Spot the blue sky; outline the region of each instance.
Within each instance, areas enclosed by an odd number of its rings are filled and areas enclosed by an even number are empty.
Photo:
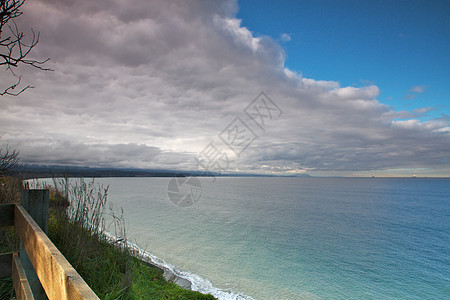
[[[337,81],[343,86],[360,86],[375,84],[380,88],[379,101],[397,110],[412,110],[427,107],[435,108],[418,119],[425,120],[442,117],[442,113],[450,117],[450,1],[416,1],[360,1],[352,0],[336,1],[330,0],[296,1],[240,0],[238,16],[242,21],[242,26],[246,27],[256,36],[269,36],[278,41],[287,54],[286,66],[308,78]]]

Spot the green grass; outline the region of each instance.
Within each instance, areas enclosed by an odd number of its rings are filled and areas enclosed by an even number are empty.
[[[162,271],[158,269],[149,267],[136,259],[136,267],[133,273],[133,284],[130,290],[130,295],[132,299],[216,299],[210,295],[205,295],[198,292],[195,292],[183,289],[174,283],[166,281],[162,276]]]
[[[0,299],[15,299],[15,295],[13,287],[12,278],[3,278],[5,279],[0,279]]]
[[[0,177],[0,204],[12,203],[16,203],[20,202],[20,195],[22,183],[21,180],[13,177],[5,177]],[[13,227],[0,227],[0,253],[17,252],[19,245],[19,241],[14,231]],[[15,295],[11,278],[0,279],[0,299],[15,299]]]

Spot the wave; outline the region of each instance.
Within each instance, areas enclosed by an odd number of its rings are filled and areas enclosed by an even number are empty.
[[[163,270],[165,278],[169,279],[183,287],[205,294],[210,294],[219,300],[253,300],[253,298],[244,294],[228,290],[223,290],[213,286],[211,282],[196,274],[183,270],[181,270],[148,252],[142,249],[136,244],[125,240],[111,233],[104,231],[103,234],[114,243],[131,249],[135,256],[145,262],[155,266]],[[189,282],[188,286],[182,282],[184,281]]]

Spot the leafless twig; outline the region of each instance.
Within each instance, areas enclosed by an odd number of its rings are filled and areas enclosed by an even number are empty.
[[[23,14],[21,9],[25,2],[25,0],[0,0],[0,66],[6,66],[6,70],[16,77],[17,77],[13,69],[21,65],[27,65],[40,70],[51,71],[51,69],[43,65],[50,59],[41,60],[31,59],[28,57],[32,50],[39,43],[39,32],[36,33],[32,28],[31,31],[31,39],[27,42],[24,33],[19,28],[14,20]],[[19,87],[21,80],[21,76],[20,76],[15,84],[12,84],[1,92],[0,91],[0,96],[7,95],[17,96],[32,86],[28,85],[24,87]],[[16,93],[11,91],[18,88]],[[8,33],[6,35],[4,31]]]

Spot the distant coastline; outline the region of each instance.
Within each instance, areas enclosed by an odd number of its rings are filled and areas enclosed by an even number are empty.
[[[288,175],[284,174],[265,174],[232,172],[228,173],[210,173],[202,171],[185,171],[162,169],[117,168],[109,167],[85,167],[75,166],[53,165],[38,165],[24,164],[18,171],[22,179],[45,178],[59,177],[94,178],[117,177],[187,177],[191,176],[198,177],[280,177],[311,178],[369,178],[373,179],[390,178],[400,178],[423,179],[429,178],[438,179],[448,179],[449,177],[419,176],[415,175],[411,176],[367,176],[357,177],[335,176],[313,176],[305,173]]]
[[[182,177],[197,176],[208,177],[212,176],[223,177],[231,176],[252,177],[302,177],[306,178],[313,177],[307,174],[293,175],[288,175],[240,173],[228,173],[224,174],[218,173],[207,173],[203,171],[180,171],[174,170],[152,169],[116,168],[97,168],[73,166],[49,165],[29,165],[25,164],[21,168],[19,172],[24,179],[42,178],[61,177],[83,177],[88,178],[93,177],[97,178],[112,177]]]

